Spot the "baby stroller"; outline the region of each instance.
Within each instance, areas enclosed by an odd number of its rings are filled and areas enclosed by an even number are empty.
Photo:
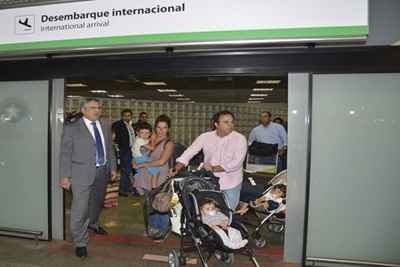
[[[203,267],[207,267],[209,259],[216,254],[220,255],[222,260],[231,259],[232,253],[239,253],[249,257],[256,267],[260,266],[254,256],[254,251],[247,245],[237,250],[230,249],[224,245],[220,236],[207,225],[203,223],[201,219],[200,208],[198,204],[203,198],[211,198],[218,203],[218,207],[231,221],[230,226],[239,230],[244,238],[248,239],[248,232],[244,225],[232,219],[232,210],[230,210],[223,193],[219,191],[218,178],[213,177],[212,174],[204,176],[204,174],[194,173],[188,177],[174,179],[174,188],[179,198],[179,202],[182,206],[182,211],[180,219],[180,249],[171,251],[168,258],[170,266],[178,267],[186,265],[186,253],[197,252]]]
[[[266,240],[262,236],[261,232],[264,228],[264,225],[270,232],[279,233],[283,233],[285,228],[285,217],[284,212],[286,209],[286,198],[282,202],[268,209],[266,209],[263,207],[254,208],[250,207],[249,213],[254,215],[257,219],[257,223],[255,224],[246,219],[242,220],[246,225],[250,225],[256,227],[253,233],[253,237],[255,241],[255,245],[258,247],[264,247],[266,244]],[[257,198],[264,196],[268,196],[275,185],[287,185],[287,171],[285,170],[279,173],[271,179],[267,186],[267,189],[260,194],[254,197]]]

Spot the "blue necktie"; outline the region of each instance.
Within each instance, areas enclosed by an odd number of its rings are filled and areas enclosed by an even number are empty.
[[[104,150],[100,133],[95,122],[90,123],[92,124],[94,131],[96,147],[96,166],[99,166],[104,165],[105,161],[104,156]]]

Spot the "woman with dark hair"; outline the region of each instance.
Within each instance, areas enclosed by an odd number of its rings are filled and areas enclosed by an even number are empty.
[[[135,178],[135,186],[140,187],[144,189],[145,200],[147,200],[148,193],[152,189],[150,182],[151,175],[146,169],[153,167],[158,167],[160,171],[158,181],[156,187],[163,183],[167,178],[170,166],[169,167],[169,162],[173,155],[175,148],[175,143],[171,139],[169,133],[171,122],[169,117],[165,115],[161,115],[156,119],[155,126],[155,132],[151,139],[151,143],[153,146],[153,150],[150,156],[150,161],[134,166],[136,168],[140,169],[140,175]],[[145,234],[155,239],[164,239],[169,230],[169,213],[159,213],[155,212],[148,217],[148,221],[145,218],[146,228]]]

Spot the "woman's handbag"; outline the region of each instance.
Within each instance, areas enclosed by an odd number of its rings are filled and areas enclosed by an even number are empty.
[[[172,183],[171,179],[168,179],[158,187],[154,189],[150,192],[150,199],[152,208],[157,211],[161,213],[165,213],[169,211],[171,208],[171,200],[173,196],[173,192]]]

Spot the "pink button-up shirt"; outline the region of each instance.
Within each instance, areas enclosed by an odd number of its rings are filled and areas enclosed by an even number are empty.
[[[202,133],[185,152],[176,160],[186,166],[187,166],[192,158],[201,150],[203,150],[204,156],[204,162],[215,166],[219,165],[223,167],[225,171],[214,173],[214,174],[221,179],[219,181],[221,190],[232,189],[241,183],[243,179],[243,162],[245,158],[247,150],[247,142],[245,137],[241,134],[235,131],[224,137],[219,137],[216,133],[216,131]]]

